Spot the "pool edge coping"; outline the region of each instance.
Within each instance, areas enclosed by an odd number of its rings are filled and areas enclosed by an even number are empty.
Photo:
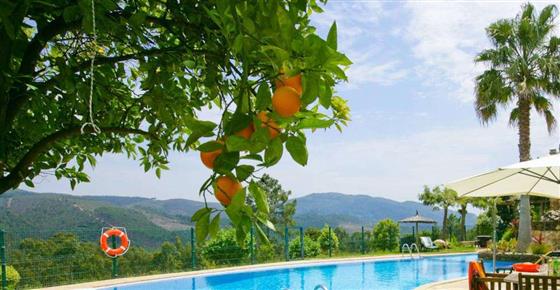
[[[244,272],[252,270],[264,271],[269,270],[282,269],[291,266],[304,266],[324,265],[365,261],[385,261],[405,259],[411,259],[401,254],[393,254],[389,255],[353,257],[313,259],[293,261],[285,261],[259,264],[236,266],[220,268],[170,273],[130,277],[112,279],[89,282],[74,284],[56,286],[36,289],[47,290],[52,290],[56,289],[65,290],[73,289],[90,290],[95,290],[109,287],[124,286],[142,283],[188,278],[203,276]],[[424,253],[421,257],[432,257],[477,254],[475,250],[474,252],[440,253]]]
[[[456,278],[442,281],[437,281],[418,286],[418,287],[413,290],[425,290],[436,289],[436,287],[443,286],[449,284],[454,284],[458,282],[462,282],[467,280],[467,277],[458,277],[460,278]],[[451,289],[456,289],[454,288],[448,288]]]

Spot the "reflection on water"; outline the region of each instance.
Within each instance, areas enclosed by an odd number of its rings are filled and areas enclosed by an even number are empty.
[[[367,289],[404,290],[414,289],[419,285],[435,281],[444,280],[465,276],[467,271],[467,261],[475,260],[477,255],[462,255],[458,256],[436,257],[429,258],[383,261],[347,263],[343,264],[282,269],[228,274],[191,278],[185,278],[122,286],[113,289],[120,290],[146,290],[150,289],[189,290],[248,290],[269,289],[312,290],[316,285],[323,284],[331,290],[363,290]],[[505,266],[511,263],[501,262],[497,266]],[[486,268],[491,269],[490,263],[485,263]]]

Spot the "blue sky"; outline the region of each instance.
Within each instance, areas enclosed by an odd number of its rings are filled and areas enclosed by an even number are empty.
[[[497,121],[486,127],[480,126],[473,108],[473,78],[484,69],[473,62],[474,54],[489,46],[483,29],[490,23],[500,18],[514,17],[523,2],[504,1],[330,1],[325,8],[325,13],[314,15],[313,20],[320,34],[324,36],[333,21],[338,21],[339,49],[346,53],[355,64],[348,70],[349,82],[337,87],[338,94],[348,99],[352,112],[352,123],[341,133],[335,131],[317,132],[309,136],[309,166],[300,167],[286,155],[279,165],[266,171],[280,180],[284,187],[293,191],[295,196],[329,191],[387,197],[398,200],[415,200],[424,185],[435,185],[517,161],[517,130],[507,125],[507,112],[502,111]],[[72,192],[67,181],[57,181],[50,176],[37,177],[35,190],[40,191],[101,195],[106,194],[153,197],[162,199],[173,198],[199,199],[198,188],[210,172],[200,164],[197,152],[171,154],[171,170],[163,173],[160,180],[152,173],[144,173],[139,164],[122,156],[108,155],[100,159],[96,168],[87,170],[93,182],[81,184]],[[560,142],[558,132],[548,136],[543,118],[533,116],[532,141],[532,158],[548,154],[549,148],[557,148]],[[552,2],[533,2],[540,8]]]

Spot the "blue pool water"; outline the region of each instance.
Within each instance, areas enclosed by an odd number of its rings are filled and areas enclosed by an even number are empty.
[[[376,261],[352,262],[268,269],[246,272],[241,272],[173,279],[126,285],[101,289],[105,290],[208,290],[247,290],[251,289],[276,290],[305,290],[309,289],[313,290],[316,285],[321,284],[327,286],[329,290],[363,290],[367,289],[400,290],[408,290],[413,289],[422,284],[466,276],[467,274],[467,261],[476,260],[477,256],[473,254],[465,255],[426,257],[419,259],[407,259]],[[512,264],[507,262],[498,262],[496,266],[506,266]],[[485,263],[486,269],[492,269],[491,263]]]

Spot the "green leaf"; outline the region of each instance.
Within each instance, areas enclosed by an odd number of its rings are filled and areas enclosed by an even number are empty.
[[[300,139],[296,137],[292,136],[291,136],[287,139],[286,144],[286,148],[292,157],[294,161],[304,166],[307,164],[308,158],[308,154],[307,149],[304,142]]]
[[[319,95],[319,101],[322,106],[327,109],[329,108],[331,104],[332,92],[332,88],[330,85],[326,85],[324,86],[323,86]]]
[[[319,95],[320,89],[320,84],[321,80],[313,73],[307,73],[302,76],[302,83],[303,87],[302,98],[302,102],[304,105],[308,105],[312,103],[316,100]]]
[[[250,147],[250,142],[246,139],[242,137],[233,135],[234,136],[229,136],[226,141],[226,146],[229,152],[230,151],[244,151],[249,149]]]
[[[194,222],[198,221],[203,215],[209,214],[212,210],[211,208],[203,207],[194,213],[191,218],[191,221]]]
[[[228,153],[223,153],[218,156],[215,160],[214,165],[214,170],[218,172],[228,172],[232,170],[236,167],[239,162],[239,152],[226,152]]]
[[[196,222],[195,227],[196,239],[198,243],[200,243],[204,242],[208,235],[209,231],[210,214],[209,212],[205,214]]]
[[[203,135],[207,134],[208,132],[212,132],[217,126],[216,124],[210,121],[205,121],[199,120],[192,118],[188,118],[186,125],[193,133],[199,133]]]
[[[256,153],[260,152],[266,148],[270,140],[268,128],[264,127],[261,127],[256,130],[253,134],[250,141],[251,141],[251,145],[250,152],[252,153]]]
[[[197,149],[198,151],[205,152],[210,152],[218,150],[223,148],[223,143],[216,141],[210,141],[200,145]]]
[[[336,20],[332,25],[329,31],[327,38],[327,45],[333,49],[336,50],[337,48],[337,29]]]
[[[262,162],[263,161],[262,157],[258,154],[249,154],[244,156],[240,159],[246,159],[260,161]]]
[[[262,111],[266,110],[267,108],[271,106],[271,93],[268,84],[263,82],[259,87],[256,98],[256,109]]]
[[[271,166],[279,162],[280,161],[282,156],[283,150],[282,140],[279,138],[274,138],[270,143],[265,152],[265,162],[266,166]]]
[[[64,21],[68,23],[78,19],[80,18],[80,10],[79,6],[75,5],[74,5],[64,8],[63,15]]]
[[[24,181],[25,185],[31,188],[34,188],[34,184],[31,180],[27,179],[25,180]]]
[[[235,133],[240,131],[248,127],[252,121],[252,117],[246,114],[236,113],[228,120],[224,127],[224,132],[232,137]]]
[[[323,119],[311,118],[308,118],[301,120],[299,124],[297,126],[298,129],[313,129],[324,128],[328,128],[334,124],[334,120],[330,119],[327,120]]]
[[[270,243],[268,238],[262,229],[258,224],[255,224],[255,226],[258,238],[260,239],[260,241],[266,244]]]
[[[251,176],[255,169],[254,166],[248,165],[239,165],[236,169],[236,176],[239,181],[244,181],[249,177]]]
[[[242,190],[235,194],[231,201],[230,205],[227,206],[226,210],[225,210],[233,224],[233,225],[237,225],[241,222],[242,214],[242,209],[245,204],[245,199],[246,195],[245,190]]]
[[[269,208],[267,194],[257,183],[253,182],[251,182],[249,186],[249,191],[253,197],[258,211],[265,213],[267,216],[269,213]]]
[[[218,232],[220,228],[220,213],[218,213],[212,220],[209,226],[209,234],[210,238],[213,238]]]
[[[262,217],[257,217],[257,218],[259,221],[260,222],[264,225],[270,229],[274,231],[276,231],[276,229],[274,225],[274,224],[267,219],[261,218]]]

